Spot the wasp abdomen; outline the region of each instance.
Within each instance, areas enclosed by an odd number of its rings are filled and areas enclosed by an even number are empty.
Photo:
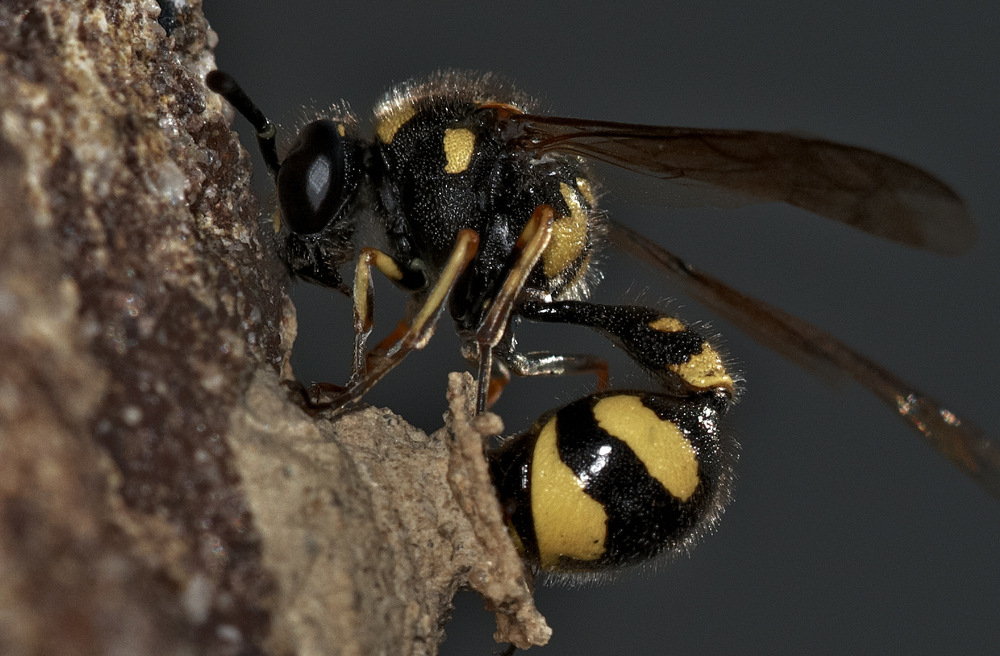
[[[591,395],[544,416],[527,432],[512,438],[490,455],[493,474],[510,527],[527,559],[542,570],[558,574],[593,573],[646,561],[659,555],[685,550],[716,521],[728,496],[730,451],[719,435],[718,420],[723,410],[712,396],[680,398],[640,391],[617,391]]]

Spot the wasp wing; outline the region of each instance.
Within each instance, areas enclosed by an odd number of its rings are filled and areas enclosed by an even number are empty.
[[[528,148],[539,155],[549,152],[573,153],[654,177],[707,184],[763,202],[784,202],[893,241],[944,254],[956,254],[970,247],[975,239],[975,227],[960,197],[949,186],[925,171],[890,156],[821,139],[785,133],[648,126],[534,115],[516,114],[509,117],[510,126]]]
[[[763,301],[744,295],[712,277],[698,271],[660,245],[618,222],[610,221],[609,235],[616,246],[668,274],[680,283],[691,296],[729,321],[760,343],[808,369],[831,367],[847,374],[889,406],[922,435],[938,451],[953,462],[994,496],[1000,497],[1000,447],[986,437],[978,426],[959,418],[936,401],[820,329]]]

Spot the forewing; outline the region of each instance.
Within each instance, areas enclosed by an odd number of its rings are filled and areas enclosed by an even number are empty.
[[[508,119],[511,127],[526,146],[541,156],[548,152],[573,153],[654,177],[708,184],[762,202],[784,202],[894,241],[943,254],[956,254],[970,247],[975,239],[975,227],[961,198],[947,185],[929,173],[893,157],[862,148],[788,133],[659,127],[533,115],[515,114]]]

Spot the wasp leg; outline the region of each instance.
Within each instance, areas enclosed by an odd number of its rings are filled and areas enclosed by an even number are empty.
[[[336,409],[358,400],[412,351],[423,348],[432,336],[436,323],[457,280],[477,252],[479,239],[475,231],[466,229],[457,233],[455,246],[439,278],[430,291],[413,320],[393,346],[382,352],[375,352],[370,359],[365,355],[364,346],[373,324],[373,288],[370,273],[372,264],[394,281],[402,281],[404,277],[396,277],[394,269],[399,268],[390,257],[375,249],[363,249],[369,252],[367,256],[363,252],[358,264],[354,290],[356,342],[355,365],[358,371],[357,375],[353,375],[345,390],[326,403],[319,404],[324,409]]]
[[[591,354],[559,354],[546,351],[535,351],[526,353],[510,352],[497,355],[512,373],[519,376],[574,375],[582,374],[587,375],[594,375],[597,379],[597,393],[606,390],[609,381],[608,364],[606,360]]]
[[[497,350],[495,354],[494,369],[490,377],[486,403],[487,408],[491,407],[499,398],[503,390],[510,381],[512,374],[519,376],[555,376],[579,374],[594,375],[597,379],[595,392],[603,392],[608,388],[609,378],[607,361],[591,354],[558,354],[542,351],[525,353]]]
[[[681,397],[700,392],[711,392],[732,400],[737,394],[736,380],[728,373],[720,355],[701,334],[691,329],[677,319],[645,306],[605,305],[579,301],[542,302],[530,301],[521,304],[518,309],[520,315],[532,320],[582,325],[596,330],[622,349],[669,392]]]
[[[406,321],[399,321],[396,328],[388,335],[382,339],[370,350],[366,356],[366,362],[371,362],[378,358],[383,357],[406,333],[410,327]]]
[[[493,370],[490,376],[486,395],[485,406],[486,409],[490,408],[498,400],[506,386],[510,382],[511,378],[510,371],[503,361],[498,359],[494,361],[492,366]]]
[[[375,248],[367,247],[361,249],[356,266],[353,293],[355,343],[354,348],[354,355],[349,386],[363,377],[366,370],[366,343],[374,324],[374,287],[371,272],[373,266],[392,282],[403,289],[414,292],[424,287],[427,281],[422,271],[415,269],[404,269],[390,256]],[[403,334],[398,328],[392,335],[400,334],[396,339],[401,339]]]
[[[328,400],[342,393],[346,388],[340,385],[324,382],[317,382],[307,386],[295,380],[282,380],[281,383],[288,392],[289,399],[301,407],[301,409],[311,416],[315,416],[330,407]]]
[[[307,401],[307,410],[313,413],[327,409],[336,403],[330,400],[342,398],[348,388],[363,377],[367,368],[366,343],[374,324],[374,288],[371,272],[373,266],[400,288],[413,293],[426,286],[426,278],[421,270],[402,266],[386,253],[374,248],[361,248],[356,266],[353,291],[354,325],[355,340],[350,378],[347,387],[328,383],[317,383],[302,391]],[[404,333],[398,328],[391,336],[395,342]]]
[[[534,209],[516,244],[519,254],[478,329],[475,338],[479,359],[477,379],[477,414],[486,410],[490,389],[497,389],[491,382],[494,372],[493,351],[502,340],[510,323],[510,315],[527,279],[551,240],[555,215],[554,207],[542,203]]]

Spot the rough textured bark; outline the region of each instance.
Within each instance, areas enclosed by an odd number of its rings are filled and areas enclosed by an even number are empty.
[[[499,429],[497,418],[467,416],[468,379],[453,379],[449,425],[429,438],[385,410],[366,409],[333,422],[309,417],[291,401],[280,379],[292,376],[287,360],[295,330],[294,309],[286,297],[287,275],[258,229],[256,201],[249,190],[249,160],[228,127],[228,109],[203,87],[216,37],[207,27],[199,2],[4,0],[0,10],[0,654],[291,654],[436,653],[455,590],[466,584],[480,591],[497,614],[501,637],[525,646],[545,643],[549,630],[532,604],[528,582],[503,526],[482,458],[482,437]]]

